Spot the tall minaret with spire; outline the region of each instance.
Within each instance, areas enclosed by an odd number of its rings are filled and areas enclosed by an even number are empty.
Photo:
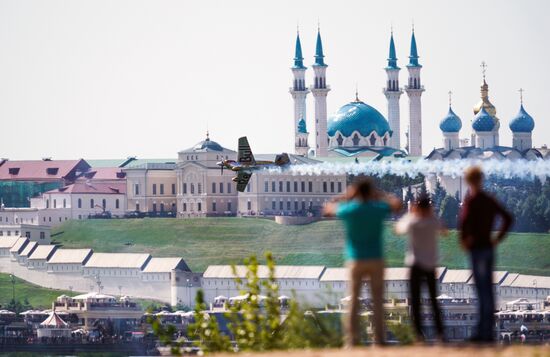
[[[327,122],[327,101],[326,103],[327,94],[330,90],[330,87],[326,85],[326,70],[327,66],[324,62],[324,57],[320,32],[320,29],[318,28],[317,40],[316,45],[315,62],[312,67],[314,71],[314,84],[310,87],[315,101],[315,124],[316,146],[315,152],[317,157],[324,157],[328,156],[328,145]]]
[[[401,149],[400,137],[401,133],[400,128],[400,107],[399,103],[400,97],[403,92],[399,86],[399,73],[400,69],[397,65],[397,61],[394,41],[393,36],[393,29],[391,33],[388,62],[385,69],[387,76],[387,81],[386,86],[383,91],[387,99],[387,114],[390,127],[392,134],[389,146],[397,149]]]
[[[293,129],[295,140],[295,153],[301,155],[306,155],[309,148],[307,144],[307,136],[304,138],[305,125],[306,117],[306,98],[309,91],[305,82],[305,74],[307,67],[304,66],[299,31],[297,33],[295,49],[294,64],[291,68],[293,76],[293,83],[289,91],[294,101],[294,122]]]
[[[409,76],[408,79],[408,85],[404,87],[409,99],[409,134],[408,138],[409,144],[409,156],[422,156],[422,123],[421,100],[421,96],[424,91],[423,85],[421,84],[420,73],[422,67],[418,61],[419,57],[418,54],[414,30],[413,26],[411,41],[411,46],[410,50],[409,63],[407,66]]]

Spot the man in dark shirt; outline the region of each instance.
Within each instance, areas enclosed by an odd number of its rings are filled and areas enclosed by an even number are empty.
[[[479,319],[477,329],[477,334],[472,337],[473,342],[493,342],[494,316],[495,308],[492,283],[494,259],[494,249],[504,238],[512,223],[512,217],[496,200],[482,190],[483,174],[479,167],[471,167],[465,171],[465,180],[468,185],[469,190],[462,207],[460,219],[460,241],[463,248],[470,254],[471,262],[479,303]],[[495,238],[492,237],[492,231],[497,217],[501,218],[502,224]]]

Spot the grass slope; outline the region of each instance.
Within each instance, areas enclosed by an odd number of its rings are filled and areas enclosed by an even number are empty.
[[[59,296],[63,294],[70,295],[69,291],[50,289],[37,286],[19,278],[15,278],[15,299],[21,302],[23,302],[26,297],[28,300],[30,305],[35,308],[50,309],[53,301]],[[0,273],[0,306],[5,307],[12,299],[13,293],[11,279],[9,274]]]
[[[265,251],[271,251],[280,264],[342,266],[343,229],[339,221],[323,221],[303,226],[281,226],[270,220],[253,218],[230,218],[176,219],[147,219],[69,221],[54,230],[55,240],[68,248],[90,247],[99,252],[146,252],[156,256],[182,256],[194,271],[203,271],[208,265],[237,263],[243,258],[253,254],[260,256]],[[536,234],[512,233],[498,249],[497,269],[529,274],[550,275],[550,234]],[[468,260],[457,244],[456,233],[452,232],[449,237],[443,238],[440,246],[441,264],[450,268],[468,268]],[[395,236],[387,229],[385,244],[386,255],[389,266],[402,266],[407,239]],[[124,245],[129,241],[133,245]]]

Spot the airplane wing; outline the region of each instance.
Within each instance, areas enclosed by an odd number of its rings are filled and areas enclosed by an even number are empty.
[[[237,191],[242,192],[244,192],[253,173],[244,171],[239,171],[237,177],[237,182],[236,180],[237,186]]]
[[[247,137],[241,137],[238,141],[238,162],[241,163],[249,164],[253,165],[255,164],[255,160],[248,142]]]

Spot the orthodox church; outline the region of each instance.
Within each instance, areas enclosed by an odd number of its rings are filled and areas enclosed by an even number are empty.
[[[400,140],[401,131],[399,99],[403,91],[399,84],[399,74],[393,32],[390,37],[389,56],[385,69],[387,76],[386,87],[382,90],[387,99],[387,119],[375,108],[360,100],[357,94],[355,100],[342,106],[331,116],[327,118],[327,96],[331,89],[327,84],[326,74],[327,70],[320,31],[317,32],[315,59],[313,66],[313,84],[307,87],[305,77],[307,68],[304,64],[300,36],[298,32],[296,39],[294,64],[291,68],[293,76],[293,83],[289,91],[294,101],[294,112],[295,154],[304,156],[311,155],[321,158],[332,157],[355,157],[359,156],[386,157],[422,156],[422,129],[421,98],[424,88],[421,83],[419,58],[413,29],[408,66],[408,84],[403,88],[409,98],[409,119],[407,136],[408,141],[403,149]],[[306,123],[306,99],[310,92],[314,99],[315,146],[310,150],[309,135]]]

